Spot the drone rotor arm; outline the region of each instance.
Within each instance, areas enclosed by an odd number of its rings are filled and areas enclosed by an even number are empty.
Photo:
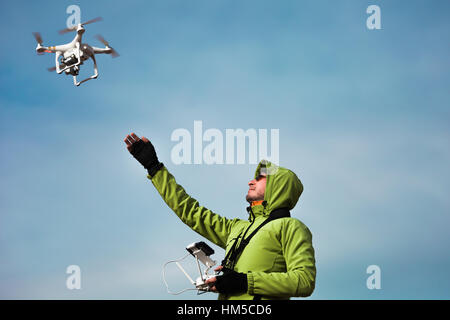
[[[93,49],[95,54],[107,54],[111,52],[110,48],[100,48],[92,46],[92,50]]]
[[[119,56],[118,52],[114,49],[110,47],[103,48],[93,47],[92,47],[94,51],[95,54],[112,54],[110,55],[114,58]]]

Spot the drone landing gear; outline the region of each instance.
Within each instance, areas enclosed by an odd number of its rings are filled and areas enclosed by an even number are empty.
[[[73,74],[74,85],[79,86],[83,83],[89,80],[96,79],[97,79],[98,75],[98,70],[95,57],[93,56],[90,57],[92,58],[94,65],[94,74],[91,76],[79,82],[77,82],[77,75]],[[78,75],[78,72],[77,73]]]

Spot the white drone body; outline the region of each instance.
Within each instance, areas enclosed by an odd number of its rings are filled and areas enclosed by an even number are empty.
[[[96,36],[105,46],[105,48],[99,48],[91,46],[86,43],[82,43],[82,37],[85,31],[84,25],[101,20],[101,18],[99,17],[86,22],[78,24],[76,27],[64,29],[59,32],[61,34],[72,31],[76,31],[76,34],[74,38],[70,43],[54,46],[42,46],[42,36],[38,32],[33,33],[38,43],[35,51],[39,54],[43,54],[44,52],[55,53],[55,67],[48,68],[49,71],[56,71],[59,75],[63,72],[73,76],[74,85],[78,86],[86,81],[98,78],[98,70],[95,55],[98,54],[111,54],[112,57],[117,57],[118,53],[114,50],[102,36],[98,35]],[[77,80],[80,68],[84,61],[88,60],[90,58],[92,59],[94,67],[94,74],[91,76],[81,81]]]

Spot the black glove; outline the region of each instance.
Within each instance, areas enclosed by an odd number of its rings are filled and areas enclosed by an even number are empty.
[[[144,167],[148,171],[149,175],[153,177],[156,173],[164,164],[160,163],[157,157],[156,152],[154,147],[150,141],[145,142],[141,139],[132,144],[130,152]]]
[[[247,275],[244,273],[239,273],[233,270],[226,268],[222,268],[223,275],[216,277],[215,287],[219,293],[226,294],[236,294],[243,293],[247,292],[248,288],[247,279]]]

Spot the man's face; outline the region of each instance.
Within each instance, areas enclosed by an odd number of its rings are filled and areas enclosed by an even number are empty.
[[[255,201],[264,200],[264,196],[266,187],[266,178],[265,174],[260,174],[257,178],[252,180],[248,183],[249,187],[248,193],[245,199],[249,202]]]

